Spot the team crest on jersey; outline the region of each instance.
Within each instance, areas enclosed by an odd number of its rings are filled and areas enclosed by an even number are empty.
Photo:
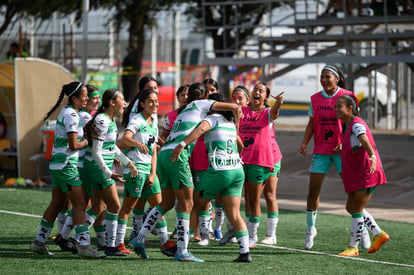
[[[71,116],[76,117],[76,113],[71,113]]]
[[[104,124],[104,120],[99,120],[98,123],[102,125]]]

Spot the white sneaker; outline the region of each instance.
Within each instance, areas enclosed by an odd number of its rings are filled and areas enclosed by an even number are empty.
[[[267,236],[259,243],[269,245],[273,245],[277,243],[277,239],[276,236]]]
[[[316,228],[314,228],[311,230],[306,232],[305,238],[304,249],[309,250],[313,247],[313,240],[317,234],[317,232]]]
[[[364,229],[362,235],[360,243],[361,243],[361,248],[367,250],[371,247],[371,243],[370,236],[368,230]]]
[[[80,245],[78,247],[78,255],[82,258],[97,258],[97,259],[106,257],[106,255],[99,252],[94,249],[89,245],[84,246]]]
[[[198,242],[198,245],[202,246],[206,246],[209,245],[209,239],[207,238],[208,239],[203,239]]]

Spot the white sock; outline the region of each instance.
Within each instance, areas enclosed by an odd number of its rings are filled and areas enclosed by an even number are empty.
[[[180,214],[184,214],[184,216],[188,216],[188,218],[186,217],[177,217],[177,222],[176,226],[177,230],[177,255],[181,255],[188,254],[188,249],[187,251],[189,239],[189,214],[180,212],[178,212],[177,215]]]
[[[62,238],[67,240],[71,231],[73,228],[73,220],[72,215],[68,215],[65,220],[65,222],[62,228],[61,232],[61,236]]]
[[[126,235],[127,220],[118,220],[118,223],[116,237],[115,246],[117,246],[122,243],[124,243],[125,233]]]
[[[111,213],[107,211],[105,215],[105,220],[104,220],[106,236],[106,246],[109,247],[115,247],[115,243],[117,231],[118,219],[118,214],[116,213]]]
[[[162,213],[156,208],[158,207],[154,207],[147,216],[145,221],[141,228],[137,237],[137,240],[141,243],[145,243],[145,239],[148,234],[154,229],[158,221],[162,216]]]
[[[229,231],[234,231],[234,228],[229,219],[226,217],[226,223],[228,232]]]
[[[63,227],[67,216],[68,215],[67,211],[63,211],[59,212],[59,213],[57,217],[57,233],[61,233]]]
[[[364,209],[363,211],[364,221],[365,225],[369,231],[371,231],[374,236],[375,236],[381,233],[382,231],[371,214]]]
[[[79,244],[82,246],[89,246],[90,244],[90,236],[87,224],[83,225],[75,225],[74,227],[77,235],[79,235]]]
[[[249,238],[248,236],[244,236],[239,238],[238,237],[237,241],[239,245],[240,254],[244,254],[249,253]]]
[[[168,240],[168,232],[167,227],[163,227],[159,228],[156,228],[157,235],[159,236],[160,240],[160,246],[164,245]]]
[[[143,214],[133,214],[133,231],[137,233],[139,232],[143,224]]]
[[[252,239],[256,240],[257,238],[257,234],[260,223],[254,222],[249,221],[248,226],[249,238]]]
[[[224,211],[221,207],[217,207],[216,205],[215,210],[215,225],[214,229],[217,230],[221,230],[221,227],[223,223],[226,216],[225,212]]]
[[[357,248],[361,239],[364,226],[364,219],[362,215],[361,216],[354,214],[352,214],[353,218],[352,216],[351,234],[351,238],[349,246]]]
[[[200,235],[202,239],[208,239],[209,237],[209,231],[210,219],[211,221],[210,216],[199,216],[200,228]]]
[[[271,237],[275,237],[276,235],[276,231],[278,222],[278,218],[268,218],[267,221],[267,236]]]
[[[42,243],[46,243],[50,235],[53,228],[53,223],[47,222],[46,220],[42,219],[41,220],[36,238],[34,238],[38,241]]]

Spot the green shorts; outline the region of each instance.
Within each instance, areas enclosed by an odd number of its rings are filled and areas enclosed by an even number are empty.
[[[270,168],[262,166],[250,164],[244,164],[243,167],[246,181],[248,181],[254,183],[261,184],[267,180],[267,179],[271,174]]]
[[[72,186],[75,187],[82,185],[82,181],[80,177],[78,169],[75,166],[71,165],[66,165],[63,169],[59,170],[50,170],[50,174],[52,178],[52,187],[60,188],[63,192],[67,192],[70,191]]]
[[[194,186],[194,191],[200,191],[199,189],[201,178],[206,172],[208,170],[192,170],[192,174]]]
[[[141,198],[146,199],[152,195],[156,194],[161,193],[161,191],[159,181],[157,176],[155,177],[154,182],[150,187],[144,187],[145,182],[147,178],[150,175],[142,173],[138,173],[138,176],[134,178],[130,177],[130,173],[123,175],[125,180],[124,195],[125,196],[130,196],[133,198]]]
[[[158,156],[157,165],[157,172],[159,175],[160,184],[162,188],[171,189],[181,189],[182,186],[185,186],[189,188],[193,187],[193,183],[192,178],[190,167],[188,161],[188,151],[184,150],[181,154],[179,160],[174,162],[171,161],[171,156],[172,150],[166,150],[161,152]]]
[[[211,200],[216,198],[219,193],[222,196],[232,196],[241,197],[244,181],[244,175],[243,168],[239,168],[231,170],[216,171],[211,168],[209,168],[203,175],[201,179],[199,188],[200,190],[200,197]]]
[[[82,180],[82,189],[86,191],[89,197],[92,197],[92,187],[88,180],[88,178],[86,170],[85,171],[84,167],[78,167],[79,172],[81,180]]]
[[[358,190],[357,192],[365,192],[369,194],[373,194],[376,189],[377,186],[374,186],[372,187]]]
[[[332,165],[332,163],[334,163],[338,172],[338,173],[342,174],[341,156],[337,154],[313,154],[312,162],[309,171],[310,173],[314,173],[327,174]]]
[[[101,190],[106,188],[116,183],[115,182],[112,178],[107,178],[98,165],[95,161],[89,161],[85,159],[84,164],[84,168],[87,172],[87,180],[93,189],[97,190]]]
[[[281,165],[281,161],[280,161],[274,165],[274,169],[272,172],[271,171],[269,176],[275,176],[279,177],[280,175]]]

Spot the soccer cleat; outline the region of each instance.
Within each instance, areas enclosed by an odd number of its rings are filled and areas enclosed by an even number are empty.
[[[118,250],[126,254],[132,254],[132,251],[129,250],[125,247],[124,243],[120,243],[117,247]]]
[[[386,232],[382,231],[378,235],[374,236],[372,245],[369,249],[368,252],[369,254],[374,253],[379,250],[382,246],[384,244],[390,239],[389,235]]]
[[[214,232],[214,236],[216,241],[219,241],[222,237],[222,231],[219,229],[215,229]]]
[[[362,234],[361,241],[360,240],[361,245],[361,248],[367,250],[370,248],[371,244],[371,242],[369,234],[367,230],[364,230]]]
[[[145,250],[146,248],[145,244],[140,243],[137,239],[133,239],[129,244],[129,246],[133,248],[137,255],[144,259],[148,259],[149,257],[147,255]]]
[[[118,247],[109,247],[107,246],[105,250],[105,254],[108,256],[126,256],[126,254],[119,250]]]
[[[317,234],[317,232],[316,228],[314,228],[311,230],[306,232],[305,238],[304,249],[308,250],[312,248],[314,243],[313,242],[314,239]]]
[[[222,245],[224,245],[228,243],[231,239],[235,237],[235,235],[234,230],[231,230],[227,231],[223,237],[219,240],[219,244]]]
[[[97,251],[104,251],[106,249],[106,245],[104,245],[98,244],[97,249]]]
[[[30,250],[34,253],[41,255],[44,255],[53,256],[53,252],[52,254],[48,249],[46,245],[36,240],[30,245]]]
[[[232,261],[235,262],[241,262],[248,263],[252,262],[252,260],[249,254],[250,253],[246,253],[244,254],[240,254],[239,257]]]
[[[231,238],[229,242],[232,243],[237,243],[237,241],[236,237],[232,237],[234,238]]]
[[[62,251],[66,251],[71,252],[74,254],[77,254],[78,252],[77,246],[72,242],[69,240],[64,239],[61,235],[59,235],[55,238],[54,242],[60,247]]]
[[[130,235],[129,236],[129,242],[130,242],[138,236],[138,232],[134,231],[131,231]]]
[[[249,236],[249,248],[254,248],[256,246],[257,240],[254,238],[250,238]]]
[[[181,255],[175,255],[174,258],[175,261],[186,262],[204,262],[204,260],[199,258],[194,257],[190,252],[189,253]]]
[[[198,245],[203,246],[208,246],[209,244],[209,239],[203,239],[199,241],[198,244]]]
[[[277,241],[276,236],[267,236],[259,243],[269,245],[273,245],[277,243]]]
[[[338,254],[340,256],[349,256],[347,257],[359,256],[359,252],[357,247],[354,247],[348,246],[344,251]]]
[[[106,255],[99,252],[94,249],[89,245],[85,245],[85,246],[80,245],[78,248],[78,253],[79,257],[84,258],[97,258],[95,259],[105,258],[106,256]]]
[[[177,246],[175,242],[168,240],[167,241],[164,245],[162,245],[160,249],[163,254],[169,257],[173,257],[176,253],[177,249]]]

